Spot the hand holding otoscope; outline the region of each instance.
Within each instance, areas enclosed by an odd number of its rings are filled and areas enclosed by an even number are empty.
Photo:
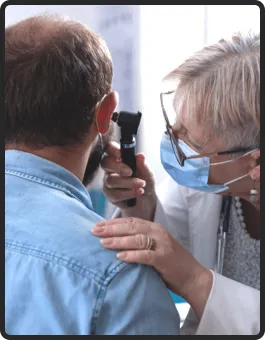
[[[104,194],[110,202],[120,208],[119,216],[126,217],[137,217],[152,221],[157,203],[157,198],[155,190],[155,183],[153,174],[146,161],[143,153],[135,154],[135,139],[141,118],[141,112],[134,113],[122,111],[113,113],[112,120],[117,123],[121,130],[120,148],[116,142],[111,142],[107,145],[105,155],[101,163],[102,168],[105,172],[103,187]],[[129,168],[133,171],[130,175],[124,174],[124,170]],[[120,162],[116,162],[119,157],[123,160]]]
[[[137,131],[139,126],[142,114],[139,112],[135,113],[123,111],[118,112],[114,112],[112,119],[115,123],[116,122],[121,129],[121,137],[120,141],[121,155],[122,162],[127,165],[132,169],[132,173],[131,177],[136,177],[136,160],[135,151],[136,143],[135,136],[137,135]],[[126,200],[125,203],[128,207],[136,206],[136,198],[131,198],[133,199]]]

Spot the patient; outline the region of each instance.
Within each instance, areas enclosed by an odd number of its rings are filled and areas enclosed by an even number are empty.
[[[5,302],[5,332],[10,335],[60,335],[123,334],[127,335],[150,334],[179,334],[179,317],[166,287],[157,272],[143,265],[131,265],[120,262],[116,256],[116,252],[103,249],[99,241],[89,230],[102,219],[93,210],[90,198],[84,185],[91,181],[99,165],[104,145],[110,138],[108,132],[112,114],[117,105],[117,94],[111,90],[112,80],[112,63],[110,54],[103,40],[82,24],[61,17],[44,15],[27,19],[7,28],[5,34],[5,115],[6,123],[5,180],[6,220],[5,277],[6,281]],[[101,134],[106,136],[102,143]]]

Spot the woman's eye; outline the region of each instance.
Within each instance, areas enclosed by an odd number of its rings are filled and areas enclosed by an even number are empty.
[[[202,150],[204,148],[199,145],[191,141],[187,135],[186,137],[188,141],[192,146],[198,150]]]

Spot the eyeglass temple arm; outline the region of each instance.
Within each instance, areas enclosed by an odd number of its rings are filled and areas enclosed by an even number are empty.
[[[224,151],[213,153],[207,153],[196,155],[191,156],[187,156],[186,159],[191,159],[204,157],[208,157],[220,155],[233,154],[233,153],[246,152],[253,150],[255,148],[237,148],[239,149],[234,149],[226,151]]]

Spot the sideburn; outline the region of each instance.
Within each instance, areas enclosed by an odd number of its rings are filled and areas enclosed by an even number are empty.
[[[98,140],[96,144],[92,150],[87,164],[83,180],[84,187],[90,185],[97,173],[100,167],[100,164],[107,145],[113,140],[114,136],[114,123],[112,122],[111,121],[109,130],[107,134],[103,135],[102,136],[102,141],[101,143],[101,138],[98,138]]]

